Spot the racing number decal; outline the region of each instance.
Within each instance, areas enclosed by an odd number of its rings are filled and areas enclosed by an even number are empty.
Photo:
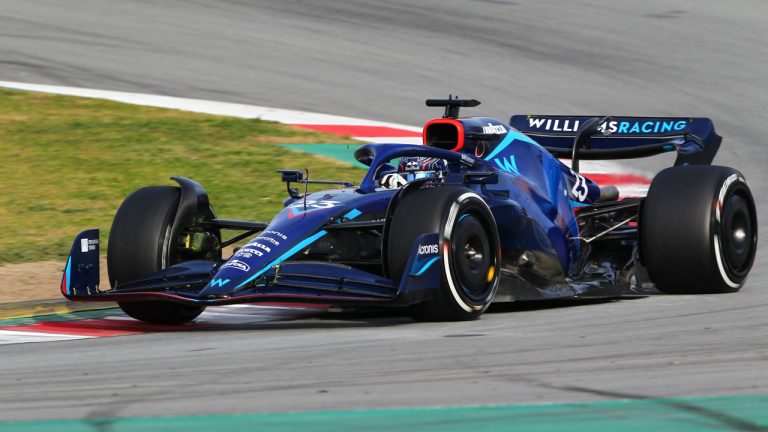
[[[326,200],[306,200],[306,208],[303,200],[289,207],[288,217],[293,218],[305,214],[321,210],[333,208],[340,204],[340,201]]]
[[[308,208],[321,209],[326,209],[335,207],[340,201],[324,200],[317,200],[319,201],[311,200],[306,201],[306,205]],[[292,206],[293,208],[304,207],[304,203],[302,200],[301,202]]]
[[[575,177],[575,181],[574,185],[571,190],[573,197],[577,199],[578,201],[583,202],[586,198],[588,194],[588,187],[586,179],[582,176],[575,172],[576,171],[571,170],[571,172]]]

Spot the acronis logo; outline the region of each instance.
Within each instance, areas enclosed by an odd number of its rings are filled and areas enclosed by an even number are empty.
[[[513,154],[510,158],[504,157],[500,157],[492,159],[498,165],[501,170],[511,173],[518,176],[521,175],[516,164],[515,157]]]
[[[228,279],[223,279],[215,278],[211,281],[210,286],[220,288],[229,283],[231,281]]]

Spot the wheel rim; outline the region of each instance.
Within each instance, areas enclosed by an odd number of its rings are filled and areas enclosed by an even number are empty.
[[[484,304],[493,288],[493,276],[495,260],[492,251],[490,241],[482,224],[473,214],[464,213],[459,219],[454,230],[455,235],[452,241],[452,259],[455,271],[455,280],[458,284],[461,295],[471,304]]]
[[[754,215],[750,208],[749,202],[744,195],[744,191],[738,189],[733,191],[723,203],[723,217],[720,228],[720,236],[724,259],[728,271],[733,275],[739,277],[745,276],[752,264],[756,245],[756,239]]]

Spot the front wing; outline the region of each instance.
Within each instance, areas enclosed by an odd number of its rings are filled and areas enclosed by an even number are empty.
[[[125,302],[158,300],[197,305],[218,305],[283,301],[302,303],[333,304],[355,306],[406,306],[432,298],[440,285],[442,265],[438,254],[419,254],[420,246],[437,242],[436,234],[424,234],[415,243],[406,268],[410,270],[398,281],[337,263],[309,261],[287,261],[271,268],[252,283],[241,288],[215,296],[202,296],[198,294],[209,284],[223,283],[212,278],[221,262],[199,260],[180,263],[138,280],[125,282],[116,281],[115,287],[104,289],[100,288],[99,271],[99,229],[85,230],[77,236],[70,252],[61,282],[61,291],[66,298],[76,301],[112,301]]]

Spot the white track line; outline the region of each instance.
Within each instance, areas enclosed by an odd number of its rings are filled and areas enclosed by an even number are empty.
[[[93,336],[71,335],[66,334],[33,332],[28,332],[12,330],[0,330],[0,345],[41,342],[46,342],[70,340],[93,338]]]
[[[121,92],[81,88],[0,81],[0,87],[39,92],[111,100],[131,104],[181,110],[209,114],[245,118],[255,118],[289,124],[343,125],[377,126],[397,128],[416,132],[420,132],[422,128],[391,123],[346,117],[242,104],[136,93]]]

